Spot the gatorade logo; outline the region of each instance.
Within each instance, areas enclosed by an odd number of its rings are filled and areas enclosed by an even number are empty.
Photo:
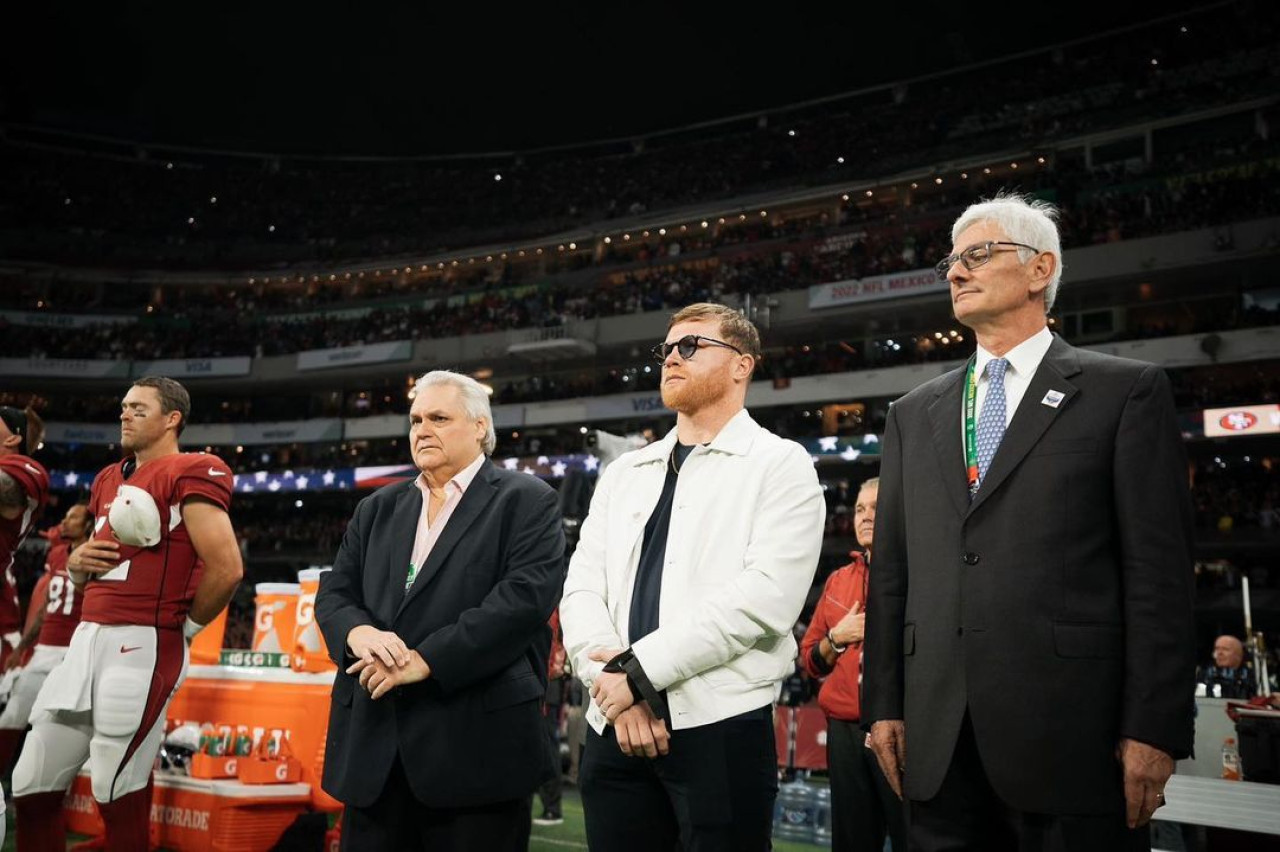
[[[1220,418],[1219,425],[1222,429],[1239,432],[1248,430],[1257,424],[1258,420],[1256,416],[1250,412],[1246,411],[1235,411],[1227,414]]]
[[[170,826],[206,832],[209,830],[210,811],[195,810],[190,808],[170,807],[159,805],[152,805],[150,818],[152,823],[159,823]]]
[[[314,594],[304,594],[299,597],[296,613],[296,623],[299,628],[308,625],[313,621],[314,615]]]
[[[272,631],[274,627],[274,613],[284,607],[284,602],[275,602],[271,604],[258,607],[256,614],[255,626],[258,631],[265,633]]]
[[[90,814],[96,814],[96,808],[92,800],[91,796],[78,794],[69,794],[64,801],[64,807],[69,810],[79,813]]]
[[[275,769],[275,775],[277,780],[282,782],[287,779],[288,769],[288,765],[285,763],[279,763]]]

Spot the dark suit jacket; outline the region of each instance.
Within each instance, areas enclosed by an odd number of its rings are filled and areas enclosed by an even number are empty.
[[[920,801],[934,797],[942,782],[967,707],[984,765],[997,794],[1014,809],[1051,814],[1114,812],[1123,805],[1121,771],[1114,754],[1118,738],[1129,737],[1185,757],[1192,747],[1194,676],[1192,525],[1187,469],[1167,378],[1153,365],[1075,349],[1056,337],[1024,396],[975,499],[968,500],[961,427],[964,368],[915,388],[891,407],[885,433],[866,629],[863,722],[906,719],[906,796]],[[1041,403],[1050,389],[1063,393],[1057,408]]]
[[[359,502],[331,571],[323,574],[316,601],[316,619],[339,670],[333,689],[323,777],[323,789],[347,804],[367,807],[379,796],[398,752],[415,797],[432,807],[455,807],[503,801],[530,795],[547,771],[547,750],[539,706],[545,694],[550,637],[547,622],[561,595],[564,567],[564,541],[555,491],[535,476],[504,471],[485,463],[462,497],[407,595],[403,590],[422,504],[421,493],[412,480],[387,486]],[[410,648],[416,648],[432,670],[428,680],[400,688],[375,702],[344,669],[353,661],[345,648],[349,630],[364,623],[397,633]]]

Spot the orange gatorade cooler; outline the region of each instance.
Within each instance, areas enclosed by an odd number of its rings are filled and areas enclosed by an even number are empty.
[[[322,573],[331,570],[329,566],[321,567],[313,567],[299,571],[299,592],[296,609],[294,638],[292,646],[291,667],[296,671],[312,672],[336,669],[329,657],[324,639],[315,620],[314,605]]]
[[[295,616],[300,587],[297,583],[260,583],[255,585],[255,629],[252,650],[258,652],[289,653],[293,646]]]

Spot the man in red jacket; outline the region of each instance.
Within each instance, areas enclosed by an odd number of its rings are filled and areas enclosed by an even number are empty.
[[[833,852],[881,852],[887,832],[896,852],[906,852],[904,807],[887,782],[873,752],[865,746],[865,736],[860,727],[860,690],[866,598],[879,480],[874,477],[861,485],[854,509],[855,536],[867,555],[852,553],[852,562],[829,575],[800,648],[801,665],[810,676],[824,679],[818,699],[828,721],[827,749],[832,799]]]

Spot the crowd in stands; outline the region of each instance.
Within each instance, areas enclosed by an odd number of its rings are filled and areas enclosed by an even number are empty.
[[[450,298],[428,298],[367,306],[350,302],[342,312],[317,312],[296,316],[199,309],[144,313],[136,322],[63,330],[12,324],[0,316],[0,331],[12,351],[35,357],[106,359],[149,359],[169,357],[268,356],[383,341],[451,337],[525,328],[554,327],[576,320],[679,308],[687,303],[739,294],[758,295],[927,266],[950,249],[945,223],[956,211],[947,206],[940,217],[917,218],[910,225],[887,221],[835,231],[851,237],[831,252],[823,229],[809,233],[806,240],[762,245],[753,253],[690,259],[683,264],[628,268],[615,276],[601,270],[594,284],[548,283],[475,292]],[[1280,213],[1280,159],[1274,158],[1199,180],[1164,180],[1085,194],[1064,209],[1064,244],[1068,247],[1200,227],[1217,227],[1228,244],[1232,222]],[[973,200],[954,192],[954,205]]]
[[[1271,8],[1241,1],[1089,40],[965,68],[938,78],[884,87],[819,106],[633,142],[546,153],[471,159],[350,163],[189,155],[177,159],[127,146],[96,145],[106,156],[84,156],[19,145],[27,136],[12,132],[0,163],[0,180],[16,203],[0,206],[0,230],[10,247],[26,254],[100,263],[225,265],[353,256],[375,257],[547,233],[575,225],[782,186],[873,179],[905,169],[1019,146],[1036,147],[1056,139],[1248,99],[1275,91],[1277,23]]]
[[[1268,535],[1280,534],[1280,457],[1249,455],[1247,451],[1228,452],[1224,449],[1221,455],[1205,458],[1195,465],[1193,492],[1197,530],[1229,537],[1247,529],[1259,530]]]

